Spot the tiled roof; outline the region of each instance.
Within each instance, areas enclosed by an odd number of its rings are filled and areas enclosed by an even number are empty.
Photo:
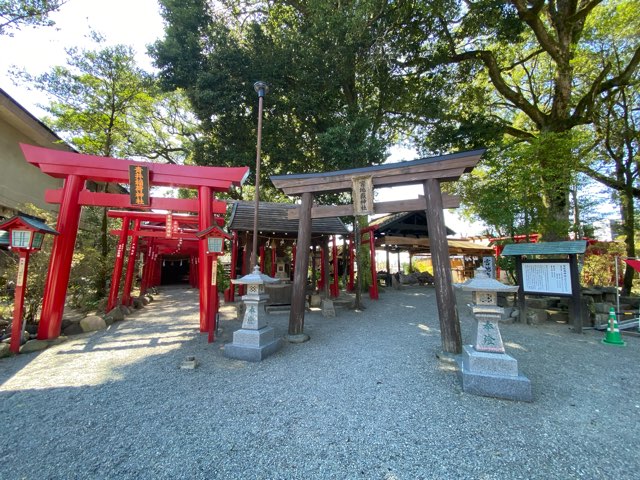
[[[298,233],[299,220],[295,219],[288,219],[288,211],[298,207],[292,204],[260,202],[258,210],[258,230],[263,233]],[[231,216],[228,227],[230,231],[253,231],[254,223],[254,202],[237,201],[233,204]],[[322,218],[312,219],[312,234],[319,234],[334,235],[332,234],[345,235],[349,233],[343,222],[337,217],[332,217],[328,218]]]
[[[577,241],[563,241],[551,242],[529,243],[523,243],[509,244],[505,246],[501,256],[535,255],[571,254],[580,254],[585,252],[587,244],[587,240],[579,240]]]

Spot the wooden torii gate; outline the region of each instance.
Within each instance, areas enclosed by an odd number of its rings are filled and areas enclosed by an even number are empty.
[[[213,200],[213,191],[226,191],[233,185],[241,185],[248,177],[249,167],[206,167],[158,164],[79,154],[19,144],[27,161],[52,177],[65,179],[62,190],[47,191],[44,198],[47,202],[61,204],[56,229],[61,233],[54,240],[45,286],[42,311],[37,337],[42,340],[59,337],[74,247],[80,218],[81,206],[88,205],[107,207],[133,208],[129,195],[90,192],[84,189],[85,180],[129,184],[129,166],[140,166],[148,168],[150,185],[193,188],[198,190],[198,199],[151,198],[147,208],[197,212],[199,219],[199,231],[211,226],[213,213],[226,213],[226,203]],[[211,305],[207,282],[210,277],[209,264],[206,253],[206,238],[199,241],[200,331],[206,333],[211,315]]]
[[[458,180],[463,173],[470,172],[478,163],[485,150],[477,150],[384,165],[331,172],[270,176],[274,185],[288,195],[301,195],[301,205],[289,214],[300,219],[299,225],[292,301],[288,332],[290,341],[304,341],[307,337],[304,333],[304,294],[306,283],[312,218],[354,215],[354,205],[336,206],[313,206],[313,197],[317,194],[351,191],[355,179],[368,178],[374,188],[423,184],[424,195],[417,199],[374,203],[374,214],[425,210],[429,228],[435,281],[437,305],[441,330],[442,348],[444,352],[454,354],[461,353],[462,342],[452,283],[443,209],[459,207],[459,198],[441,193],[441,182]]]

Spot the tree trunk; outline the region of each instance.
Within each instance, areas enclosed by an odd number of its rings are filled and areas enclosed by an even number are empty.
[[[541,232],[545,241],[567,240],[570,225],[569,218],[569,192],[572,184],[573,158],[570,141],[564,134],[551,131],[542,133],[537,140],[534,152],[540,167],[542,186],[541,198],[545,210],[542,215]]]

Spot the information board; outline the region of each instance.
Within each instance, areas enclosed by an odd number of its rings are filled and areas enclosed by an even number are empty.
[[[546,293],[564,295],[572,295],[570,268],[570,263],[550,263],[538,262],[532,263],[522,262],[522,282],[523,291],[529,293]]]

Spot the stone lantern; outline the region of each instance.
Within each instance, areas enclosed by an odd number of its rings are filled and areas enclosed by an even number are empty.
[[[464,391],[473,394],[515,400],[531,401],[531,388],[529,379],[519,374],[516,359],[506,354],[499,327],[499,322],[504,313],[504,309],[497,304],[497,297],[499,292],[515,292],[520,287],[506,285],[488,276],[485,267],[477,268],[474,278],[462,284],[455,285],[463,290],[472,292],[472,310],[475,320],[474,345],[465,345],[460,363],[460,372]]]
[[[230,280],[235,284],[246,285],[247,293],[242,298],[245,304],[245,309],[242,327],[233,334],[233,342],[225,345],[224,353],[226,357],[250,361],[259,361],[278,350],[281,346],[281,338],[276,338],[273,328],[267,325],[264,306],[269,296],[265,292],[265,283],[277,283],[279,280],[261,273],[257,264],[253,272],[241,278]]]

